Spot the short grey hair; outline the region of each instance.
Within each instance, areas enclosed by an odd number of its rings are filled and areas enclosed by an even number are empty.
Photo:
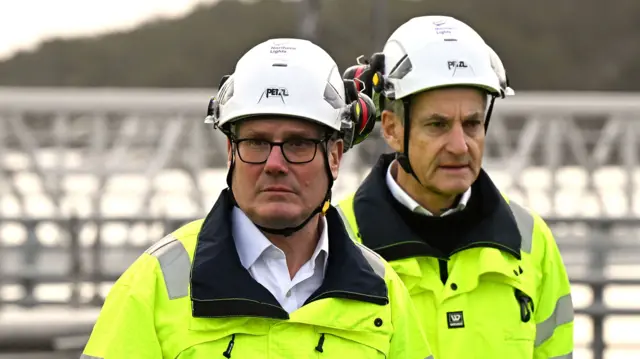
[[[400,119],[401,123],[404,123],[404,114],[405,110],[404,101],[402,100],[394,100],[386,99],[385,103],[385,107],[384,109],[393,113]]]

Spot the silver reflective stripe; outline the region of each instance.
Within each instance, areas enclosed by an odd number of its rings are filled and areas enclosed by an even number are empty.
[[[560,297],[556,303],[554,311],[551,316],[541,323],[537,324],[535,344],[536,347],[542,344],[547,340],[552,337],[556,328],[561,325],[572,322],[574,318],[574,313],[571,295],[567,294],[566,296]]]
[[[176,239],[173,235],[169,234],[149,247],[145,252],[149,254],[152,254],[162,247],[163,247],[172,242],[176,240]]]
[[[337,206],[334,208],[336,208],[341,218],[350,238],[355,241],[358,242],[358,241],[357,237],[352,228],[346,216],[340,207],[341,206]]]
[[[572,351],[571,353],[564,355],[553,357],[548,359],[573,359]]]
[[[102,357],[98,357],[86,355],[87,354],[82,354],[80,357],[80,359],[103,359]]]
[[[509,202],[511,210],[514,215],[519,231],[521,235],[521,250],[526,253],[530,253],[532,245],[533,237],[534,222],[534,218],[529,212],[529,211],[520,205],[512,201]]]
[[[171,235],[168,235],[148,249],[147,253],[156,257],[162,271],[169,298],[172,300],[181,298],[187,296],[190,278],[190,272],[191,264],[188,253],[181,242]]]
[[[361,244],[356,242],[355,244],[361,251],[363,255],[370,265],[374,271],[380,278],[384,279],[385,275],[385,267],[383,262],[379,256],[374,252],[368,248]]]
[[[433,355],[431,355],[425,358],[426,359],[434,359]]]

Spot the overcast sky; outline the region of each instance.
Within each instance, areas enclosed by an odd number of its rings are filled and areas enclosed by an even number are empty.
[[[5,59],[19,49],[28,49],[32,48],[44,39],[63,36],[78,36],[105,33],[111,31],[132,28],[147,20],[160,16],[167,16],[174,17],[184,15],[199,3],[213,3],[217,0],[0,0],[0,60]]]

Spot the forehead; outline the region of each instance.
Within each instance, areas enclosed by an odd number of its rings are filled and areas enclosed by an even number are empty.
[[[236,129],[236,133],[241,136],[244,136],[253,134],[268,135],[271,137],[279,137],[293,135],[312,136],[316,136],[320,134],[322,130],[321,126],[310,121],[301,119],[270,117],[255,117],[240,121],[239,122]]]
[[[412,110],[421,113],[432,113],[436,112],[440,113],[463,112],[467,113],[472,112],[483,111],[486,105],[487,97],[483,91],[473,88],[455,87],[451,88],[436,89],[417,94],[412,100]]]

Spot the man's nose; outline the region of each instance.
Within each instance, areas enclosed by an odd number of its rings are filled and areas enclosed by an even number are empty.
[[[285,158],[282,151],[281,147],[273,146],[265,164],[264,169],[265,172],[273,174],[278,173],[288,173],[288,163]]]
[[[446,147],[447,151],[455,155],[465,155],[468,151],[468,146],[466,136],[462,124],[456,123],[451,130],[448,135],[447,145]]]

